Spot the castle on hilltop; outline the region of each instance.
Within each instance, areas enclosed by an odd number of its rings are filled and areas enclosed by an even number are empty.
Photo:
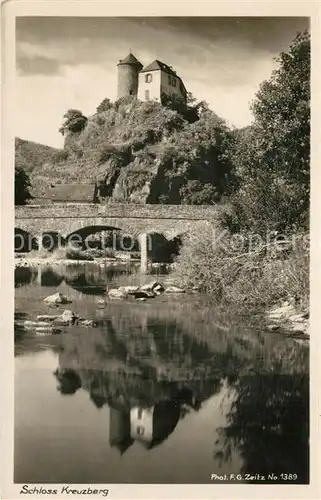
[[[123,97],[134,96],[142,101],[155,100],[161,103],[164,96],[179,98],[186,103],[187,91],[182,80],[177,74],[172,67],[156,59],[156,60],[144,67],[138,59],[130,52],[127,57],[119,61],[117,65],[118,70],[117,91],[117,98],[119,99]]]

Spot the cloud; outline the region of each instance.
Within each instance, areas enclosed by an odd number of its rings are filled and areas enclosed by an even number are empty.
[[[62,67],[58,60],[44,56],[38,55],[30,55],[22,53],[19,53],[17,57],[17,70],[18,74],[23,75],[32,75],[36,74],[43,75],[55,75],[61,73]]]
[[[302,30],[308,27],[308,18],[220,18],[216,17],[184,18],[134,18],[69,18],[46,17],[42,18],[23,17],[16,20],[17,53],[19,57],[20,46],[28,46],[26,53],[37,50],[39,56],[45,52],[46,56],[58,60],[58,66],[65,64],[73,65],[82,64],[103,64],[111,67],[132,48],[133,52],[140,57],[145,53],[147,57],[173,59],[173,64],[193,64],[198,61],[203,65],[209,61],[233,64],[238,61],[258,58],[262,55],[272,57],[282,50],[286,49],[298,30]],[[148,64],[149,60],[142,62]],[[35,66],[36,72],[39,66]]]

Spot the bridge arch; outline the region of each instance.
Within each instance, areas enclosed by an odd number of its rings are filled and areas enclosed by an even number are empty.
[[[14,251],[18,253],[21,252],[26,253],[24,252],[29,252],[33,250],[37,250],[39,248],[37,238],[31,233],[19,227],[15,227],[14,230]]]
[[[149,242],[148,249],[148,258],[153,262],[158,262],[169,263],[173,262],[174,256],[178,255],[180,248],[182,244],[182,234],[177,234],[173,235],[169,234],[163,235],[165,234],[154,231],[148,233],[148,238]]]
[[[47,232],[51,233],[55,232],[60,234],[62,238],[69,238],[73,234],[85,234],[94,229],[108,228],[130,236],[140,241],[140,249],[143,262],[147,261],[147,246],[151,240],[149,235],[157,233],[162,235],[168,240],[172,240],[184,233],[198,233],[209,226],[215,228],[221,226],[221,209],[217,206],[162,205],[128,204],[80,204],[57,203],[50,205],[29,205],[22,207],[15,207],[16,223],[23,230],[37,237],[40,242],[43,238],[39,236]]]
[[[55,249],[65,245],[65,238],[57,231],[44,231],[44,232],[38,235],[38,240],[41,239],[41,247],[49,251],[54,251]]]
[[[108,249],[115,251],[135,252],[140,251],[141,241],[140,236],[142,235],[129,227],[122,228],[121,225],[114,226],[101,224],[99,225],[95,225],[83,226],[73,231],[65,237],[66,244],[70,244],[81,247],[83,249],[97,248]],[[148,249],[151,248],[151,238],[149,234],[147,234],[147,243]]]
[[[110,234],[118,234],[121,230],[119,227],[107,225],[99,224],[90,224],[85,226],[81,226],[75,229],[75,228],[68,234],[66,234],[65,239],[67,245],[69,244],[83,248],[96,248],[94,242],[99,240],[101,242],[105,240],[110,239]],[[96,236],[99,234],[99,237]]]

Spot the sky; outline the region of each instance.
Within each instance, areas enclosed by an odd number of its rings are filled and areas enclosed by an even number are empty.
[[[16,19],[16,136],[56,147],[62,147],[63,139],[58,130],[62,123],[64,113],[70,108],[80,109],[86,116],[91,116],[105,96],[115,101],[117,80],[117,63],[131,51],[145,66],[156,59],[173,66],[189,91],[199,100],[207,100],[211,109],[224,118],[231,126],[242,127],[251,123],[252,117],[249,105],[255,96],[261,82],[269,78],[277,63],[275,59],[281,51],[287,50],[296,33],[309,28],[308,18],[292,17],[230,17],[151,17],[147,18],[135,17],[98,17],[94,18],[58,17],[21,17]]]

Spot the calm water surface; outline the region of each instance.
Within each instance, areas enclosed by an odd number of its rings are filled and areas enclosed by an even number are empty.
[[[17,322],[15,333],[15,483],[210,483],[212,474],[276,474],[282,484],[281,473],[293,474],[297,483],[308,483],[309,393],[308,364],[308,349],[292,340],[254,328],[246,319],[235,319],[209,305],[205,298],[194,297],[159,297],[143,303],[114,301],[101,308],[99,298],[104,295],[106,287],[127,280],[114,269],[86,264],[41,269],[23,268],[15,270],[15,318]],[[25,319],[35,319],[38,314],[56,314],[67,308],[98,322],[98,328],[68,327],[59,335],[38,337],[35,332],[19,327]],[[58,290],[72,298],[73,302],[56,310],[45,304],[42,299]]]

